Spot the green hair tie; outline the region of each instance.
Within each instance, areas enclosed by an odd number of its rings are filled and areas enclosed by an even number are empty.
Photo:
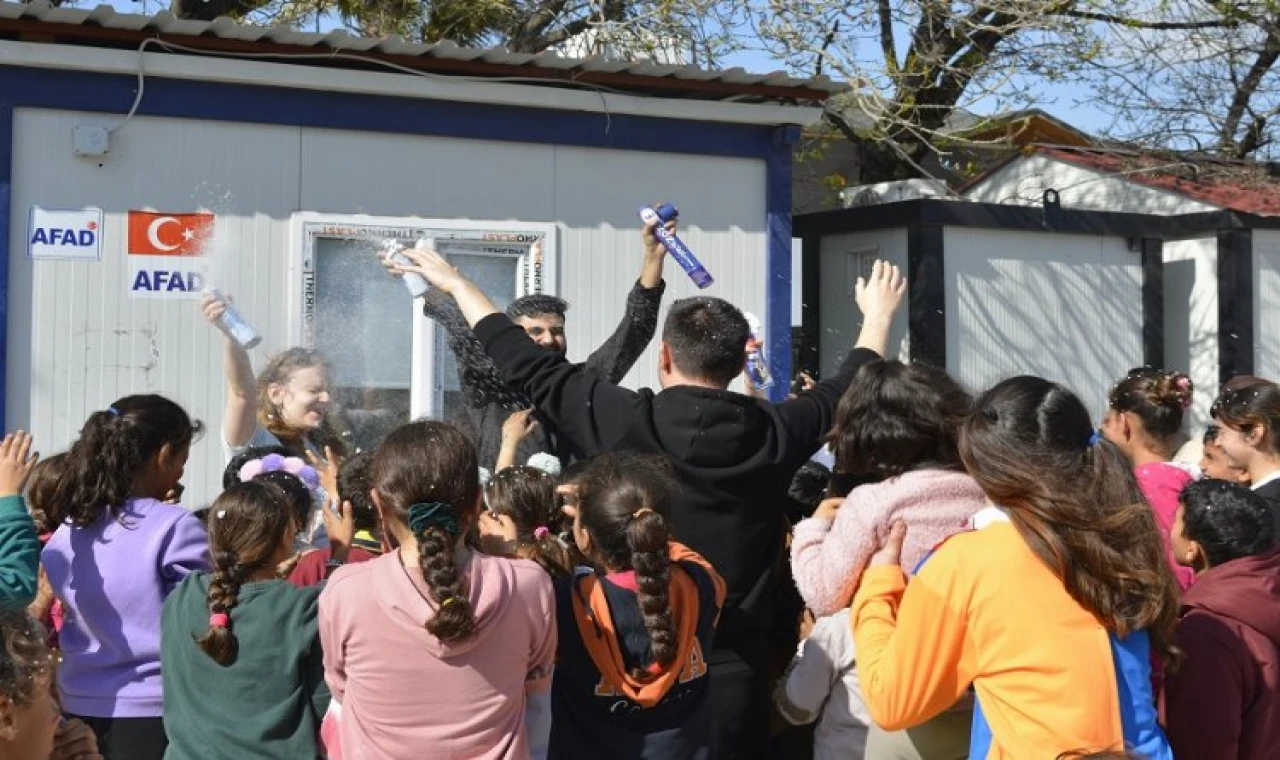
[[[461,532],[451,506],[443,502],[425,502],[411,505],[408,511],[408,525],[412,533],[416,536],[422,535],[428,528],[435,527],[442,529],[452,537],[458,536]]]

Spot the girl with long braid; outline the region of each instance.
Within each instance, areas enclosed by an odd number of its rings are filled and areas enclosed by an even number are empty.
[[[317,624],[319,588],[297,588],[281,578],[293,554],[298,522],[297,508],[279,484],[261,477],[228,488],[211,506],[208,527],[214,571],[189,575],[168,598],[164,608],[161,651],[164,692],[166,696],[165,727],[170,741],[166,759],[217,757],[288,759],[317,757],[317,733],[330,698],[324,678]]]
[[[320,627],[326,678],[335,699],[338,744],[344,757],[448,757],[516,760],[540,754],[545,738],[525,729],[526,708],[539,715],[550,688],[555,652],[554,600],[550,577],[532,561],[492,557],[467,547],[466,535],[477,522],[481,501],[475,447],[455,426],[437,422],[414,422],[393,431],[379,448],[371,469],[372,499],[394,550],[372,560],[336,569],[320,598]]]
[[[669,464],[659,457],[610,453],[593,460],[577,479],[577,500],[573,531],[576,544],[596,567],[596,573],[585,573],[557,584],[557,609],[560,640],[552,697],[553,719],[549,758],[617,757],[703,760],[714,756],[715,728],[709,696],[708,666],[705,660],[725,596],[725,583],[705,559],[670,538],[668,516],[679,492]]]

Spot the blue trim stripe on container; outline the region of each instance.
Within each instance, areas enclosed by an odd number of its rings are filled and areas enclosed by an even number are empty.
[[[766,183],[767,242],[768,258],[766,269],[767,282],[766,286],[767,360],[775,382],[770,391],[772,401],[785,400],[790,387],[792,374],[792,207],[792,147],[799,138],[799,127],[779,127],[774,130],[774,147],[767,160]]]
[[[11,226],[13,143],[13,127],[14,107],[4,96],[0,94],[0,364],[5,368],[0,373],[0,430],[9,430],[4,414],[7,407],[8,343],[9,309],[8,299],[9,289],[9,238]]]
[[[187,80],[148,76],[144,97],[137,111],[140,115],[531,143],[759,159],[766,163],[766,221],[768,261],[766,352],[778,383],[774,397],[785,396],[791,373],[791,150],[799,128],[680,120],[622,114],[595,113]],[[133,102],[137,79],[130,75],[0,65],[0,259],[7,263],[0,277],[0,349],[6,349],[8,314],[7,306],[13,137],[13,108],[26,107],[124,114]],[[4,379],[0,377],[0,422],[5,418]]]

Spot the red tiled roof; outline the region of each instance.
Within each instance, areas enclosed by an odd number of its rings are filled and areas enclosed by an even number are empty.
[[[1056,147],[1035,147],[1029,154],[1047,157],[1106,174],[1123,175],[1134,183],[1179,194],[1191,199],[1239,212],[1265,216],[1280,216],[1280,179],[1272,177],[1267,166],[1260,163],[1172,153],[1149,153],[1137,151]]]

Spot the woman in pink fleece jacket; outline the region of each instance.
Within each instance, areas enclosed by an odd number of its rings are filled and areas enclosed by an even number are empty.
[[[897,361],[877,361],[862,367],[840,401],[829,438],[836,456],[835,472],[870,481],[853,489],[843,501],[827,500],[812,517],[796,525],[791,547],[792,568],[798,589],[810,610],[821,617],[848,607],[871,555],[886,538],[893,521],[904,521],[908,526],[903,565],[912,569],[941,541],[970,526],[970,518],[985,505],[985,497],[975,481],[959,468],[956,435],[959,421],[970,411],[971,397],[943,371],[924,365],[907,365]]]
[[[1194,478],[1185,468],[1171,461],[1178,447],[1178,437],[1182,427],[1184,411],[1192,405],[1194,389],[1188,375],[1145,367],[1134,369],[1110,391],[1109,404],[1100,432],[1121,450],[1132,463],[1140,490],[1152,509],[1164,541],[1167,560],[1182,591],[1188,589],[1194,580],[1194,571],[1178,564],[1174,558],[1170,535],[1181,492]]]

